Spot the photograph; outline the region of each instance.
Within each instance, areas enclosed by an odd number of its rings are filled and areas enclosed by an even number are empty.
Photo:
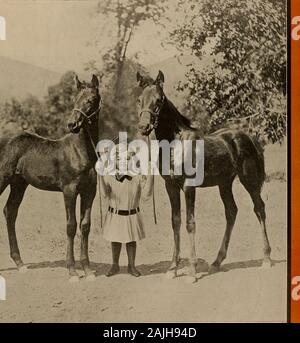
[[[290,321],[290,265],[291,243],[289,193],[289,98],[290,0],[0,0],[0,323],[286,323]],[[300,38],[300,10],[294,23],[294,45]],[[293,279],[295,300],[300,300],[300,276]]]

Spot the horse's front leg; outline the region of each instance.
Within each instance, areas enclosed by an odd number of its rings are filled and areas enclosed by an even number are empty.
[[[184,191],[185,195],[186,207],[186,228],[189,236],[190,246],[190,266],[189,277],[187,278],[187,282],[191,282],[192,283],[196,281],[196,268],[197,262],[195,244],[195,236],[196,228],[194,215],[195,201],[195,194],[196,192],[195,187],[185,187]]]
[[[180,260],[180,237],[181,215],[180,192],[179,186],[175,183],[166,181],[165,186],[166,184],[166,189],[170,200],[172,213],[172,225],[174,236],[174,250],[173,255],[172,262],[166,275],[167,278],[173,278],[177,276],[177,271]]]
[[[69,271],[70,281],[75,282],[79,281],[79,277],[77,273],[75,268],[74,247],[74,240],[76,233],[77,226],[76,217],[76,199],[78,194],[77,189],[77,185],[72,184],[65,187],[63,191],[65,206],[66,211],[67,227],[67,250],[66,261],[67,267]]]
[[[80,219],[81,241],[81,252],[80,259],[82,267],[88,280],[93,280],[95,277],[94,271],[90,270],[90,265],[88,253],[88,240],[90,231],[91,221],[91,213],[93,201],[95,197],[96,191],[96,185],[91,185],[94,187],[88,187],[80,193],[81,200],[80,207]]]

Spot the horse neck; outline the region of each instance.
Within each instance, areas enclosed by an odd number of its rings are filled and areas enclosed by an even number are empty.
[[[172,103],[165,97],[165,102],[160,112],[159,117],[158,125],[155,131],[156,138],[160,141],[162,140],[173,141],[177,136],[177,134],[185,128],[179,117],[180,115],[178,111]]]
[[[93,124],[94,125],[89,125],[83,128],[80,132],[78,136],[80,144],[81,145],[83,149],[85,149],[88,155],[90,161],[94,163],[97,159],[95,149],[96,145],[97,147],[99,137],[98,126]]]

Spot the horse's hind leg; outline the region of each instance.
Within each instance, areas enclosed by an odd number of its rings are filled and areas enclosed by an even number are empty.
[[[189,236],[190,244],[190,267],[189,278],[186,280],[189,282],[195,282],[196,280],[196,268],[197,262],[195,244],[195,236],[196,228],[194,215],[195,201],[195,194],[196,192],[195,187],[187,187],[184,189],[186,204],[186,228]]]
[[[80,259],[82,267],[88,280],[92,280],[94,277],[94,272],[90,269],[90,265],[88,253],[88,240],[90,231],[91,221],[91,214],[92,206],[96,191],[96,186],[94,187],[90,187],[84,190],[84,192],[80,193],[81,200],[80,207],[80,218],[81,240],[81,252]]]
[[[216,259],[212,264],[211,271],[214,271],[218,269],[223,261],[226,257],[229,244],[231,235],[234,225],[236,218],[237,212],[238,210],[233,196],[232,189],[232,184],[233,180],[232,179],[227,182],[222,183],[219,187],[220,195],[222,199],[225,209],[226,223],[226,227],[224,236],[221,245],[218,255]]]
[[[17,180],[13,180],[10,184],[11,191],[10,192],[9,197],[6,204],[4,208],[4,214],[6,219],[10,249],[10,255],[16,264],[20,272],[26,271],[26,267],[24,265],[20,256],[20,254],[17,241],[15,225],[19,207],[21,203],[26,189],[28,185],[24,179],[18,178]]]
[[[250,195],[254,205],[254,211],[259,221],[261,229],[263,241],[264,248],[263,249],[264,256],[263,265],[265,267],[271,267],[272,265],[271,259],[270,257],[271,253],[271,249],[267,233],[266,226],[266,221],[265,204],[261,197],[261,186],[256,185],[252,183],[248,183],[245,179],[241,178],[240,178],[242,183]]]

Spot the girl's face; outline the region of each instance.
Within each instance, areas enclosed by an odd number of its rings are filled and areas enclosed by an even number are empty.
[[[116,171],[123,174],[131,174],[130,172],[132,168],[132,157],[134,153],[130,151],[128,151],[126,146],[118,145],[114,151],[112,151],[112,159],[116,161],[115,162]]]
[[[127,155],[125,151],[118,152],[117,150],[116,155],[116,169],[119,171],[126,172],[124,171],[128,172],[130,165],[130,158],[131,158],[128,153]]]

